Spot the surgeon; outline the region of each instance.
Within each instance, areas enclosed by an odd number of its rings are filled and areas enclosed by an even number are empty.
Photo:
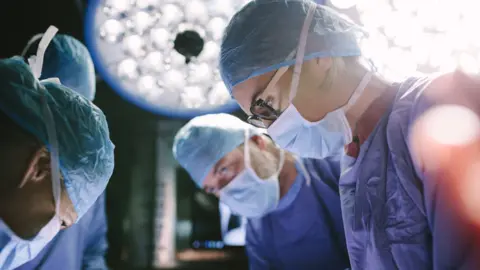
[[[225,114],[212,114],[195,118],[185,125],[176,135],[173,148],[174,157],[188,172],[198,186],[208,192],[214,194],[235,213],[248,218],[246,237],[246,247],[251,270],[262,269],[345,269],[349,267],[341,216],[340,202],[338,193],[339,163],[336,157],[323,160],[301,159],[277,147],[261,129],[255,128],[233,116]]]
[[[267,128],[270,136],[282,147],[303,157],[320,158],[330,157],[339,142],[345,145],[347,154],[343,160],[343,171],[340,180],[340,193],[347,243],[352,269],[480,269],[478,230],[464,213],[461,203],[467,205],[459,187],[458,177],[471,180],[472,187],[478,187],[479,173],[480,134],[478,115],[480,111],[480,84],[478,80],[460,71],[428,77],[412,77],[400,83],[391,82],[383,78],[362,55],[359,42],[366,35],[360,27],[331,9],[308,0],[257,0],[249,3],[234,15],[226,29],[221,46],[220,70],[224,81],[233,96],[249,116],[250,123]],[[474,190],[462,189],[473,194]]]
[[[85,98],[74,91],[62,85],[55,79],[39,81],[43,53],[39,53],[29,60],[30,66],[20,57],[0,60],[0,189],[0,269],[13,269],[35,258],[56,235],[62,229],[77,223],[81,220],[103,192],[113,171],[114,163],[113,155],[114,147],[109,137],[108,125],[102,111]],[[47,46],[41,40],[38,52],[44,52]],[[47,36],[52,37],[52,33],[47,31]],[[64,266],[56,264],[56,268]]]
[[[107,226],[105,211],[105,196],[103,193],[93,205],[78,222],[69,228],[60,232],[34,259],[17,268],[17,270],[42,269],[54,269],[60,266],[65,269],[77,270],[84,269],[107,269],[104,257],[108,247],[106,238]],[[82,95],[89,100],[93,100],[95,93],[95,73],[92,59],[86,47],[79,41],[71,36],[57,34],[46,48],[40,80],[55,77],[60,80],[62,84]],[[30,41],[22,54],[26,60],[31,56],[36,54],[39,43],[43,35],[36,35]]]

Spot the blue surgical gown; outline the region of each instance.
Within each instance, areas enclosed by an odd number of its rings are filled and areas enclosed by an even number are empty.
[[[468,224],[463,223],[447,199],[448,191],[438,180],[427,176],[412,160],[410,153],[409,136],[412,123],[425,111],[438,103],[429,93],[438,93],[448,87],[458,95],[470,95],[475,91],[478,98],[480,94],[480,87],[469,89],[460,83],[464,78],[458,74],[449,74],[434,78],[411,78],[400,84],[396,84],[383,95],[386,112],[361,147],[357,158],[345,157],[342,161],[342,175],[340,179],[340,194],[348,249],[353,269],[469,269],[480,269],[475,264],[480,256],[473,242],[472,233]]]
[[[332,158],[324,160],[303,159],[302,160],[311,178],[311,186],[307,185],[301,169],[297,166],[298,175],[288,192],[280,201],[277,209],[266,216],[256,219],[249,219],[247,226],[246,241],[247,253],[251,270],[285,269],[292,270],[330,270],[343,270],[349,267],[349,263],[344,234],[338,190],[338,181],[340,174],[339,158]]]
[[[40,252],[38,256],[34,259],[16,269],[19,270],[44,269],[86,270],[97,270],[108,269],[105,262],[104,258],[107,248],[107,243],[106,236],[107,228],[105,212],[105,197],[103,194],[78,222],[69,228],[62,231]]]

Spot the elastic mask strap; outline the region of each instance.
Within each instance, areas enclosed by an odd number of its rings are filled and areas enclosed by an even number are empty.
[[[35,56],[31,56],[28,60],[28,62],[31,68],[33,73],[38,80],[41,76],[41,73],[43,65],[44,55],[47,48],[49,44],[52,40],[55,35],[58,31],[58,30],[59,29],[54,26],[50,26],[47,30],[43,35],[42,39],[41,39],[37,49],[37,53]]]
[[[249,145],[248,147],[249,141],[249,132],[248,128],[245,132],[244,152],[245,166],[251,168],[251,163],[249,149]]]
[[[307,39],[308,35],[308,31],[312,22],[314,13],[316,9],[316,4],[311,3],[305,20],[302,29],[298,44],[295,64],[291,84],[289,100],[292,101],[296,94],[299,82],[301,69],[302,68],[303,58],[305,54],[306,44]]]
[[[60,177],[59,157],[58,148],[58,141],[55,126],[53,115],[45,99],[44,98],[43,114],[45,118],[48,139],[50,144],[51,167],[52,181],[52,186],[53,194],[56,206],[56,213],[59,213],[61,188]]]
[[[354,105],[358,99],[364,91],[366,87],[370,81],[373,75],[373,72],[369,71],[364,75],[364,76],[357,87],[354,91],[346,106],[344,107],[347,111],[352,105]]]
[[[34,35],[28,42],[24,49],[22,50],[21,55],[23,57],[25,57],[27,52],[28,52],[29,48],[38,40],[42,38],[43,34],[36,34],[38,35]]]
[[[296,160],[299,165],[303,175],[306,181],[306,183],[309,187],[311,184],[311,178],[301,158],[295,157]]]
[[[58,148],[59,150],[57,136],[53,114],[49,108],[45,93],[41,97],[43,105],[42,108],[42,112],[45,119],[45,122],[48,140],[50,147],[49,151],[50,151],[52,183],[52,187],[56,208],[56,213],[59,213],[61,189],[60,174],[59,157]],[[28,59],[29,64],[35,77],[39,79],[41,75],[43,64],[43,60],[46,49],[58,30],[55,26],[50,26],[43,36],[38,46],[37,55],[33,56]],[[48,79],[41,82],[50,81],[57,82],[55,79]]]
[[[61,84],[61,82],[59,78],[53,77],[51,78],[44,79],[39,81],[42,83],[48,83],[48,82],[52,83]]]
[[[282,170],[285,160],[285,150],[281,148],[279,148],[280,153],[278,154],[280,155],[279,158],[279,162],[278,169],[276,174],[277,178],[280,174]]]

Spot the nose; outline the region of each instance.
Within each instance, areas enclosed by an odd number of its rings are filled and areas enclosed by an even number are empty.
[[[216,192],[217,188],[215,187],[210,186],[206,186],[203,188],[206,193],[212,194]]]
[[[73,224],[74,223],[68,220],[62,220],[61,223],[61,230],[67,229],[68,228],[72,226]]]

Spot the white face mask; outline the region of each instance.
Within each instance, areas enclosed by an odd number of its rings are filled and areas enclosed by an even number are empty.
[[[292,103],[287,108],[273,124],[268,128],[268,132],[275,142],[285,149],[304,158],[315,158],[319,159],[340,154],[343,150],[343,146],[352,142],[352,132],[346,117],[345,113],[357,100],[372,77],[372,73],[368,72],[363,78],[358,86],[355,90],[347,105],[329,113],[322,119],[317,122],[310,122],[304,119]]]
[[[61,188],[58,148],[58,143],[55,126],[52,114],[45,100],[41,100],[44,102],[43,111],[45,119],[48,140],[50,145],[52,188],[55,206],[55,215],[39,232],[33,239],[26,240],[22,239],[15,234],[1,218],[0,221],[0,270],[7,270],[14,269],[35,258],[39,253],[58,233],[61,227],[61,221],[58,215],[60,207]],[[39,45],[36,60],[29,61],[32,66],[32,70],[37,78],[41,75],[41,64],[43,61],[43,54],[46,48],[58,29],[51,26],[44,35]]]
[[[61,222],[57,212],[54,217],[47,223],[33,239],[25,240],[18,237],[0,218],[0,238],[2,239],[0,243],[0,269],[4,270],[14,269],[35,258],[39,253],[57,234],[60,230]]]
[[[260,179],[253,169],[252,170],[248,143],[249,139],[247,135],[244,146],[245,165],[245,169],[233,179],[230,183],[220,190],[220,200],[224,203],[229,206],[232,211],[239,215],[249,218],[255,218],[264,216],[276,208],[280,199],[279,175],[283,167],[285,154],[283,150],[280,150],[280,157],[278,169],[273,175],[266,179]]]
[[[344,112],[352,105],[353,105],[361,94],[372,77],[372,73],[368,72],[361,81],[346,106],[338,109],[327,114],[324,118],[317,122],[310,122],[301,115],[291,102],[295,96],[298,87],[303,59],[305,53],[306,41],[308,34],[308,30],[313,19],[315,8],[312,4],[307,14],[302,30],[297,49],[296,59],[293,73],[290,91],[290,104],[287,108],[268,129],[268,133],[278,145],[287,150],[304,158],[317,158],[319,159],[339,154],[343,149],[343,145],[349,144],[352,140],[352,132]]]

